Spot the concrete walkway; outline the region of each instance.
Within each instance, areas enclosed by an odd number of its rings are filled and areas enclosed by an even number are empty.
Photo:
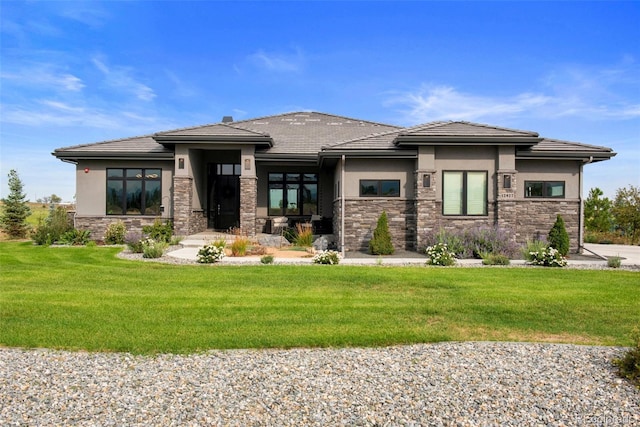
[[[580,266],[607,267],[606,257],[618,256],[622,258],[621,262],[622,266],[640,266],[640,246],[589,244],[585,244],[585,255],[595,254],[601,256],[601,260],[595,256],[589,259],[568,259],[569,265]],[[346,265],[425,265],[426,257],[414,252],[399,253],[393,256],[378,257],[356,252],[350,252],[340,263]],[[182,248],[167,254],[172,257],[187,260],[196,260],[199,249],[206,244],[219,239],[225,239],[231,243],[235,237],[227,234],[207,232],[189,236],[181,242]],[[224,264],[255,264],[260,262],[260,256],[248,256],[246,257],[226,257],[220,262]],[[311,258],[282,258],[275,257],[274,264],[311,264]],[[467,266],[482,266],[482,261],[474,259],[457,260],[458,265]],[[524,260],[512,260],[511,265],[517,266],[526,264]]]

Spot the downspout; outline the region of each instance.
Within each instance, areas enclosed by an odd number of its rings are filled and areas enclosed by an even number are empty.
[[[344,193],[345,185],[345,170],[346,156],[343,154],[341,157],[341,176],[340,180],[341,212],[341,223],[340,227],[341,233],[340,240],[341,254],[344,259],[345,255],[345,204],[345,191]]]
[[[593,162],[593,156],[589,156],[589,158],[587,161],[583,161],[580,165],[580,175],[579,173],[580,180],[579,185],[580,203],[579,226],[579,238],[578,253],[581,253],[585,250],[584,245],[584,208],[583,185],[583,168],[585,164],[589,164]]]

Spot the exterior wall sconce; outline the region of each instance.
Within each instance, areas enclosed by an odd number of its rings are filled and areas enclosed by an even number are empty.
[[[511,175],[504,174],[506,175],[503,176],[503,188],[507,189],[511,188]]]
[[[84,172],[85,174],[89,173],[90,169],[87,167],[88,168],[84,168]]]
[[[431,174],[424,174],[423,177],[423,187],[427,188],[431,187]]]
[[[251,170],[251,160],[249,159],[245,159],[244,162],[244,170]]]
[[[178,168],[180,169],[184,169],[185,165],[184,160],[184,158],[179,158],[178,161]]]

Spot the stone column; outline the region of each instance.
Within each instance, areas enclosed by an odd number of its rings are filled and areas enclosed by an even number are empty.
[[[240,176],[240,229],[250,237],[256,236],[256,220],[257,198],[257,178],[254,176]]]
[[[191,234],[191,221],[193,194],[192,178],[185,176],[174,176],[174,191],[173,195],[174,221],[174,234],[181,236],[186,236]]]
[[[433,230],[437,223],[438,214],[436,210],[436,202],[437,175],[435,170],[431,169],[427,170],[417,170],[415,173],[415,205],[416,225],[416,244],[418,250],[422,249],[425,233]]]
[[[517,170],[497,170],[497,186],[496,209],[496,224],[499,228],[513,232],[513,240],[516,236],[516,226],[517,212],[515,199],[517,190]]]

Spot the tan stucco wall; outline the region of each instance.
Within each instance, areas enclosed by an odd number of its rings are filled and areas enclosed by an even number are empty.
[[[162,216],[168,218],[172,217],[171,207],[172,193],[173,161],[120,161],[116,160],[106,161],[101,160],[99,161],[79,161],[76,167],[76,214],[80,216],[96,216],[105,215],[106,207],[106,168],[160,168],[162,171],[162,204],[166,207]],[[85,168],[90,169],[85,173]]]
[[[492,202],[495,198],[496,184],[496,166],[498,155],[496,146],[486,147],[476,147],[472,146],[458,147],[440,147],[436,147],[435,158],[435,166],[438,176],[438,182],[443,182],[442,175],[443,171],[488,171],[488,200]],[[442,187],[440,186],[436,192],[436,200],[442,201]]]
[[[524,198],[525,186],[525,181],[565,181],[565,199],[580,199],[580,183],[579,179],[580,171],[580,162],[576,161],[565,161],[519,160],[516,163],[518,185],[516,197],[518,199]]]
[[[344,190],[346,198],[360,198],[360,180],[400,180],[400,198],[412,198],[414,193],[414,177],[415,159],[347,159],[346,161]]]

